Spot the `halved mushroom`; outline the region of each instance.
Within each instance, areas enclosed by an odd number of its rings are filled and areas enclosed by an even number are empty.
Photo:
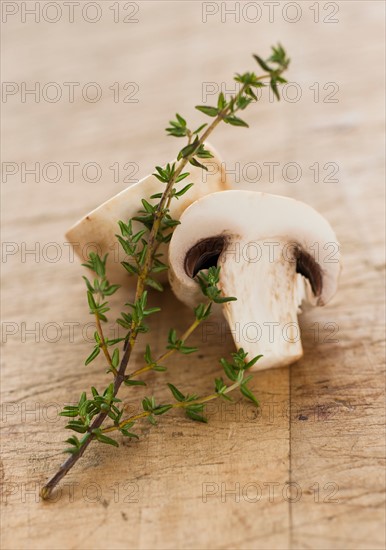
[[[322,306],[328,302],[335,293],[340,270],[339,249],[336,236],[328,222],[311,207],[304,203],[289,198],[253,191],[229,190],[211,194],[197,201],[188,208],[181,217],[181,223],[175,230],[169,248],[169,277],[173,291],[180,300],[191,306],[196,305],[204,300],[195,277],[199,271],[214,266],[221,266],[219,286],[226,296],[234,296],[238,300],[225,303],[222,307],[237,348],[242,348],[252,357],[263,353],[263,358],[256,363],[257,370],[288,365],[302,356],[302,347],[297,317],[302,299],[314,305]]]
[[[135,278],[130,278],[119,262],[125,260],[125,255],[118,243],[115,235],[119,233],[118,220],[126,222],[137,214],[142,207],[141,198],[149,200],[152,195],[162,191],[162,185],[154,175],[150,175],[119,193],[92,211],[67,231],[66,237],[73,247],[78,256],[85,262],[89,253],[95,251],[102,255],[109,253],[106,265],[107,275],[111,282],[132,286],[135,282]],[[220,157],[213,147],[206,143],[204,147],[212,153],[213,158],[200,159],[201,163],[207,166],[208,171],[204,172],[201,168],[190,165],[187,169],[190,173],[190,177],[175,185],[177,190],[181,189],[188,183],[195,183],[192,188],[178,200],[173,200],[170,209],[170,215],[175,219],[179,219],[183,211],[192,203],[204,195],[228,188]],[[137,222],[133,222],[133,231],[138,231],[143,228]],[[157,277],[161,282],[167,280],[165,273],[160,273]],[[160,245],[159,253],[166,253],[166,245]]]

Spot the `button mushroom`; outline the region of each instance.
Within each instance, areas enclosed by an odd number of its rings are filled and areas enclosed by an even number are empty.
[[[260,354],[264,355],[255,366],[259,369],[288,365],[300,358],[303,353],[297,316],[300,311],[299,306],[303,300],[313,305],[322,306],[328,302],[335,293],[340,270],[339,249],[336,236],[328,222],[309,205],[290,198],[252,191],[230,190],[211,194],[198,200],[185,211],[180,220],[181,224],[175,229],[169,248],[169,277],[173,291],[180,300],[191,306],[204,301],[195,277],[199,271],[214,266],[221,266],[219,287],[226,296],[233,296],[238,299],[222,305],[224,315],[227,320],[237,348],[244,348],[250,358]]]
[[[135,278],[130,278],[119,262],[125,260],[125,255],[118,243],[115,235],[119,233],[118,220],[126,221],[137,215],[139,210],[142,209],[141,199],[149,200],[152,195],[162,191],[162,185],[154,175],[149,175],[108,200],[87,215],[67,231],[66,237],[82,260],[86,262],[89,252],[96,251],[101,255],[109,254],[106,265],[107,275],[111,282],[123,284],[130,286],[136,283]],[[190,176],[174,186],[179,190],[189,183],[196,184],[178,200],[173,200],[170,209],[170,214],[174,219],[178,219],[187,206],[199,198],[209,193],[229,188],[222,167],[222,161],[213,147],[206,143],[204,147],[212,153],[212,158],[199,159],[202,164],[207,165],[208,171],[204,172],[201,168],[189,165]],[[143,228],[137,222],[133,222],[133,231],[138,231]],[[158,276],[159,281],[167,280],[167,276],[161,272]],[[166,245],[161,245],[159,252],[166,253]]]

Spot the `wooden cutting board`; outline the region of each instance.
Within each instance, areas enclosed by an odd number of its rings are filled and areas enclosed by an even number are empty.
[[[65,8],[56,24],[54,7],[37,2],[41,22],[19,11],[3,20],[3,79],[8,85],[3,111],[3,163],[3,191],[2,477],[2,548],[7,549],[236,548],[287,549],[384,549],[384,322],[383,287],[384,171],[382,134],[384,126],[383,76],[384,5],[378,1],[321,3],[299,2],[300,12],[282,2],[269,22],[268,7],[260,3],[238,4],[239,15],[227,13],[234,3],[166,2],[104,2],[99,2],[101,19],[91,24],[76,11],[71,24]],[[158,165],[173,158],[180,144],[163,133],[167,123],[177,110],[195,124],[203,120],[193,105],[211,101],[213,91],[232,84],[232,73],[255,68],[251,52],[264,56],[278,39],[287,49],[292,60],[286,99],[275,105],[267,94],[245,114],[251,129],[223,127],[211,140],[222,155],[235,188],[255,189],[291,196],[312,204],[331,222],[341,242],[344,267],[338,294],[327,307],[304,313],[301,319],[305,357],[290,368],[259,372],[252,383],[262,405],[257,412],[241,398],[230,404],[213,404],[208,408],[209,425],[199,426],[177,413],[163,416],[156,428],[141,424],[139,441],[123,442],[119,449],[93,445],[61,485],[54,503],[39,503],[38,489],[63,460],[64,421],[56,413],[92,385],[103,387],[106,377],[102,359],[85,368],[92,332],[79,264],[65,244],[64,232],[80,217]],[[166,380],[189,392],[208,393],[219,370],[218,358],[234,351],[224,324],[210,322],[192,337],[191,343],[201,348],[197,356],[173,358],[168,373],[146,376],[146,393],[167,399]],[[133,356],[133,368],[140,367],[145,343],[161,354],[170,326],[183,331],[192,316],[169,292],[151,297],[163,306],[148,337],[142,339]],[[122,393],[127,410],[135,410],[141,392],[127,389]],[[122,296],[114,302],[112,314],[118,314]],[[41,85],[35,96],[27,93],[37,82]],[[69,101],[69,82],[73,82],[74,100]],[[96,18],[91,6],[83,17]],[[63,96],[54,103],[55,91]]]

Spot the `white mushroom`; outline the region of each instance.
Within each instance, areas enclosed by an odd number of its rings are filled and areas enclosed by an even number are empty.
[[[89,253],[95,251],[102,255],[109,254],[106,265],[107,275],[111,282],[132,286],[136,281],[134,277],[130,277],[119,263],[125,259],[125,255],[118,243],[116,236],[119,232],[118,221],[121,220],[125,222],[137,215],[139,210],[142,209],[141,198],[149,200],[152,195],[162,191],[162,185],[155,176],[150,175],[119,193],[92,211],[70,228],[66,234],[67,240],[72,244],[75,251],[82,260],[86,261]],[[199,159],[201,163],[207,166],[208,171],[189,165],[186,170],[190,172],[190,176],[174,186],[179,190],[189,183],[195,183],[179,200],[172,200],[170,214],[174,219],[178,219],[182,213],[190,204],[206,194],[228,188],[220,157],[212,146],[206,143],[205,148],[211,152],[214,157],[206,159]],[[137,222],[133,222],[133,230],[138,231],[143,228]],[[167,280],[167,274],[157,274],[160,281]],[[159,252],[166,253],[166,245],[161,245]]]
[[[169,277],[173,291],[181,301],[191,306],[205,301],[195,277],[200,270],[216,265],[221,267],[219,287],[225,296],[234,296],[238,300],[225,303],[222,307],[237,347],[247,352],[249,359],[262,353],[263,357],[256,364],[257,369],[288,365],[301,357],[303,353],[297,316],[300,311],[299,306],[303,299],[314,305],[322,306],[328,302],[335,293],[340,270],[339,249],[336,236],[328,222],[317,212],[307,204],[285,197],[251,191],[230,190],[211,194],[197,201],[186,210],[180,219],[181,223],[175,230],[169,248]]]

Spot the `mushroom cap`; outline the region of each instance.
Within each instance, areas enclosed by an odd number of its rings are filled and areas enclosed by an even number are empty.
[[[137,214],[142,208],[141,199],[150,200],[150,196],[163,190],[163,184],[153,175],[149,175],[114,196],[86,215],[67,231],[66,238],[82,261],[87,261],[89,252],[96,251],[102,256],[108,253],[106,268],[107,276],[112,283],[118,283],[132,288],[136,283],[135,277],[130,277],[120,263],[126,259],[115,235],[119,233],[118,220],[126,222]],[[215,149],[206,142],[205,146],[212,154],[214,158],[200,159],[201,163],[208,166],[208,172],[190,164],[185,170],[190,172],[190,176],[174,186],[179,190],[189,183],[196,184],[178,200],[172,200],[169,214],[175,219],[179,219],[183,211],[192,203],[204,195],[228,188],[221,159]],[[138,231],[144,227],[137,222],[133,222],[133,232]],[[157,277],[161,282],[167,280],[167,275],[161,272]],[[160,253],[167,253],[167,245],[162,244],[159,249]]]
[[[340,268],[339,246],[335,233],[325,218],[309,205],[295,199],[254,191],[228,190],[213,193],[200,199],[187,208],[181,217],[181,223],[175,230],[169,246],[169,278],[174,292],[180,300],[190,305],[203,299],[198,285],[193,277],[203,266],[207,265],[212,254],[212,261],[224,259],[228,242],[238,240],[243,243],[272,242],[288,243],[287,252],[289,260],[296,262],[296,271],[308,279],[305,290],[305,297],[311,304],[321,306],[327,303],[336,292]]]

